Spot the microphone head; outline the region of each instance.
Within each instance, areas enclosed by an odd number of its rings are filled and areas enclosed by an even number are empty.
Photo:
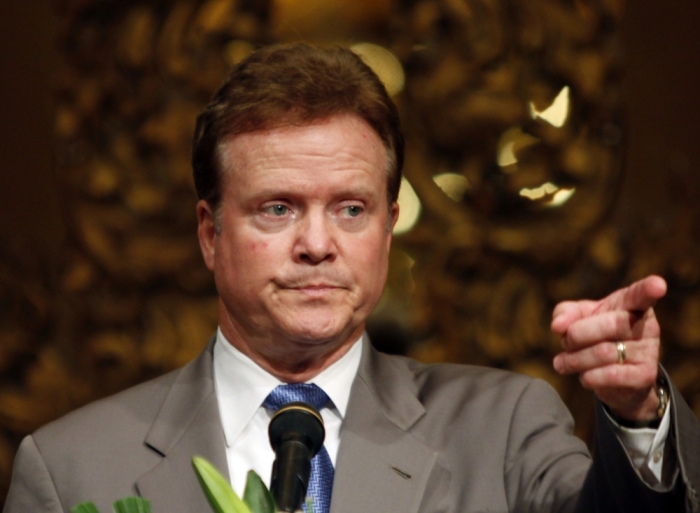
[[[268,430],[271,447],[276,452],[282,443],[292,440],[303,444],[308,447],[312,458],[316,455],[323,445],[325,437],[325,430],[322,418],[318,410],[308,403],[300,402],[291,402],[279,408],[272,417]]]

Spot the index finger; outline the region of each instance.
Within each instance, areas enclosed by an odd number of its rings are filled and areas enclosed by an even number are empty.
[[[667,285],[664,279],[659,276],[651,275],[636,282],[623,289],[617,291],[602,300],[597,311],[627,310],[625,311],[645,311],[649,308],[653,307],[658,300],[666,295]]]

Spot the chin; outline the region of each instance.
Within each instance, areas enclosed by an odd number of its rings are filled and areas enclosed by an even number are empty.
[[[316,345],[328,342],[342,344],[358,330],[367,314],[366,309],[357,305],[357,301],[297,303],[278,304],[273,308],[268,309],[271,318],[279,331],[280,337],[306,344]]]
[[[350,326],[349,319],[325,318],[322,316],[299,316],[292,317],[295,322],[282,324],[282,329],[286,336],[294,340],[304,343],[316,345],[335,340],[344,336],[348,336],[354,329]]]

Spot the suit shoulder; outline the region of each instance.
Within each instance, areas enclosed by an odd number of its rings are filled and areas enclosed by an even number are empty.
[[[78,438],[82,439],[87,430],[93,435],[101,433],[100,438],[108,439],[127,426],[130,431],[143,426],[144,432],[158,413],[160,407],[173,383],[182,369],[178,369],[164,375],[137,385],[113,395],[93,402],[79,408],[45,425],[32,434],[38,447],[70,445]]]
[[[506,370],[482,366],[452,363],[422,363],[407,357],[390,355],[382,355],[382,357],[393,360],[393,364],[404,368],[415,376],[416,382],[423,383],[436,380],[442,383],[457,382],[461,384],[472,381],[484,382],[491,385],[500,383],[504,386],[525,386],[537,379],[529,376]]]
[[[473,365],[446,363],[426,364],[404,357],[381,355],[390,359],[392,365],[412,374],[418,397],[425,405],[445,397],[462,398],[461,400],[476,400],[491,401],[498,405],[506,403],[514,406],[521,396],[533,394],[551,397],[554,401],[559,401],[558,395],[549,384],[540,379],[506,370]]]

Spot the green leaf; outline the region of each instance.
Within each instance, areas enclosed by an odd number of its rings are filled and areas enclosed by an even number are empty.
[[[113,503],[113,509],[115,513],[151,513],[150,502],[146,499],[135,497],[129,497],[127,498],[121,499]]]
[[[260,477],[254,470],[248,471],[245,491],[243,500],[249,507],[252,513],[275,513],[275,506],[273,497]]]
[[[95,505],[91,502],[85,502],[75,506],[71,509],[71,513],[99,513],[99,512]]]
[[[238,497],[231,487],[226,479],[218,472],[214,466],[205,459],[201,457],[195,456],[192,461],[200,483],[215,513],[252,513],[248,506]]]

